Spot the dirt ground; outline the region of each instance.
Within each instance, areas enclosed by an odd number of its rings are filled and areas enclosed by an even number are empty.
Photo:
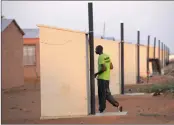
[[[9,91],[3,91],[2,94],[2,123],[17,124],[34,123],[32,124],[49,123],[55,123],[60,124],[58,123],[65,124],[63,123],[70,124],[105,124],[103,123],[112,124],[117,123],[142,124],[146,124],[150,123],[157,124],[170,124],[174,123],[174,99],[171,95],[164,97],[165,96],[153,97],[151,95],[137,96],[120,96],[122,95],[116,96],[116,98],[123,106],[125,111],[128,111],[128,115],[124,116],[108,116],[94,117],[72,118],[65,118],[54,120],[40,120],[40,114],[41,110],[40,103],[40,89],[39,84],[35,85],[30,83],[31,84],[26,84],[22,87],[13,89]],[[113,112],[117,110],[108,103],[107,104],[107,111]],[[96,111],[98,108],[98,104],[96,104]]]

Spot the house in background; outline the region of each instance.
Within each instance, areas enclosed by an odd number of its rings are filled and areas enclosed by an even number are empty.
[[[23,37],[24,33],[23,30],[22,30],[14,19],[7,19],[1,18],[2,23],[1,28],[1,36],[2,36],[1,40],[1,45],[2,45],[1,49],[2,55],[1,53],[2,59],[2,89],[6,89],[16,87],[23,85],[24,85],[24,81],[23,62]]]
[[[115,38],[113,37],[107,37],[101,36],[101,39],[111,40],[115,41]]]
[[[174,61],[174,54],[170,54],[169,57],[169,62],[173,63]]]
[[[23,49],[23,54],[24,52],[23,56],[24,70],[24,76],[25,80],[32,79],[38,79],[40,76],[40,64],[39,57],[40,59],[39,54],[39,29],[23,29],[23,30],[25,34],[23,38],[24,42]]]

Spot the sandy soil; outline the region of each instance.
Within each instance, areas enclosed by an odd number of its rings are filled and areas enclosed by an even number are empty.
[[[2,123],[7,123],[11,124],[18,123],[51,123],[67,123],[86,124],[84,123],[93,124],[101,124],[108,123],[106,124],[117,123],[127,123],[131,124],[135,123],[144,124],[153,123],[160,124],[158,123],[164,124],[168,123],[170,124],[174,123],[174,98],[171,97],[173,96],[166,96],[152,97],[151,95],[139,96],[116,96],[117,100],[124,106],[124,110],[129,112],[127,116],[111,116],[91,117],[75,118],[51,120],[39,120],[40,116],[41,107],[40,106],[40,95],[39,84],[35,85],[31,84],[26,84],[23,87],[10,90],[11,91],[2,92]],[[107,110],[105,111],[116,111],[116,109],[111,105],[107,103]],[[96,105],[96,111],[98,108],[97,107]]]

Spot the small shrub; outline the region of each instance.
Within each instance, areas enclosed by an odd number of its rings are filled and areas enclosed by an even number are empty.
[[[167,91],[171,93],[174,93],[174,82],[173,81],[171,82],[160,84],[155,84],[149,85],[145,87],[141,87],[136,90],[139,92],[151,93],[158,92],[167,92]]]
[[[151,93],[159,91],[160,92],[166,92],[167,91],[174,92],[174,83],[170,83],[166,84],[153,84],[151,87],[145,88],[149,90],[147,92]]]

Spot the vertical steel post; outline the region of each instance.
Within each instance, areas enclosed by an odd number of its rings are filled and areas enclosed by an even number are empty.
[[[168,50],[168,64],[169,62],[169,57],[170,53],[169,52],[169,47]]]
[[[94,69],[94,39],[93,24],[93,5],[92,3],[88,3],[88,13],[89,29],[89,38],[90,54],[90,88],[91,92],[90,90],[91,94],[91,114],[93,114],[94,116],[95,112],[95,81],[94,72],[95,74]]]
[[[169,63],[170,61],[170,48],[168,48],[169,58],[168,56],[169,59]]]
[[[154,60],[156,57],[155,58],[156,55],[156,36],[154,39]]]
[[[150,74],[149,69],[149,51],[150,39],[150,34],[148,37],[147,52],[147,84],[149,81],[149,72]]]
[[[120,25],[121,30],[120,28],[121,32],[121,44],[120,42],[121,46],[121,94],[124,94],[124,25],[122,22]]]
[[[161,43],[162,45],[162,50],[161,48],[162,52],[162,69],[164,66],[164,57],[163,46],[164,48],[163,43]]]
[[[165,47],[166,47],[164,43],[164,68],[166,65],[166,51],[165,53],[166,49]]]
[[[140,31],[137,31],[137,83],[140,83]]]
[[[159,63],[160,67],[160,75],[161,73],[161,56],[160,58],[161,54],[161,48],[160,44],[161,44],[159,39],[158,44],[158,55],[159,61],[160,65]]]
[[[160,60],[160,44],[161,44],[159,39],[158,44],[159,47],[158,50],[159,62]]]

